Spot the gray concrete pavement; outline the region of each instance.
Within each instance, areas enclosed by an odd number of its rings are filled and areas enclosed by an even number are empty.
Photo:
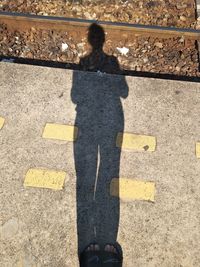
[[[76,106],[71,99],[71,90],[73,82],[73,71],[33,66],[19,65],[8,63],[0,63],[0,117],[5,118],[5,122],[0,132],[0,207],[1,213],[0,220],[1,224],[0,229],[1,236],[0,245],[0,267],[34,267],[78,267],[77,253],[78,245],[77,233],[76,186],[76,176],[73,147],[73,142],[47,139],[42,138],[42,133],[46,122],[74,125],[76,116]],[[124,255],[124,267],[189,267],[198,266],[200,261],[200,195],[200,160],[195,157],[195,143],[200,140],[200,85],[196,83],[133,77],[125,77],[129,89],[128,96],[121,99],[124,116],[124,132],[155,136],[157,140],[156,152],[137,152],[130,150],[122,150],[121,155],[119,177],[154,182],[156,186],[155,203],[139,200],[120,201],[120,212],[119,227],[117,239],[122,247]],[[65,182],[64,189],[59,191],[23,186],[26,173],[29,168],[40,168],[66,171],[69,177]],[[89,73],[84,85],[90,93],[94,90],[86,85],[91,80],[98,83],[100,78],[98,74]],[[101,82],[112,83],[119,82],[117,76],[104,75]]]

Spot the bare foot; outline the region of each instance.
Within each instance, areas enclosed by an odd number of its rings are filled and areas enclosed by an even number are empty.
[[[106,244],[108,245],[106,245],[104,250],[108,252],[115,253],[117,254],[117,252],[116,248],[112,245]]]
[[[86,250],[87,251],[99,251],[100,249],[99,245],[97,244],[91,244],[91,246],[90,244]]]

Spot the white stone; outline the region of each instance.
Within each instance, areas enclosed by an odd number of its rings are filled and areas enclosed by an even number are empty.
[[[155,42],[155,46],[157,46],[159,48],[163,48],[163,44],[160,42]]]
[[[180,16],[180,20],[182,21],[186,21],[186,17],[184,16]]]
[[[67,51],[68,47],[69,47],[67,43],[62,43],[61,51],[63,52]]]
[[[117,50],[123,55],[127,55],[128,51],[129,53],[129,48],[123,47],[121,48],[117,47]]]

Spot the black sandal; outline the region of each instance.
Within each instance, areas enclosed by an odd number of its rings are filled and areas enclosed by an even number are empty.
[[[117,253],[111,252],[106,251],[104,250],[101,255],[102,255],[101,262],[102,260],[102,266],[105,267],[122,267],[123,257],[121,248],[119,244],[117,243],[115,244],[105,244],[108,245],[112,246],[116,249]]]
[[[88,245],[83,251],[80,255],[80,267],[100,267],[102,266],[101,259],[101,253],[100,249],[99,251],[87,251],[88,247],[92,245],[96,245],[96,243],[92,243]]]

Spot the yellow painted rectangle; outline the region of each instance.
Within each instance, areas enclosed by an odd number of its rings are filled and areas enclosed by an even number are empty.
[[[196,145],[196,157],[199,158],[200,158],[200,142],[197,142]]]
[[[25,176],[24,185],[26,187],[34,187],[47,188],[56,190],[60,190],[64,187],[64,183],[66,176],[66,172],[62,171],[49,170],[39,169],[29,169]]]
[[[116,143],[117,147],[119,147],[127,149],[132,149],[138,151],[148,151],[152,152],[155,151],[156,145],[156,138],[152,136],[143,135],[139,135],[130,133],[118,133]]]
[[[5,121],[6,120],[2,117],[0,117],[0,129],[2,129]]]
[[[143,200],[150,201],[154,202],[155,196],[155,183],[153,182],[147,182],[129,179],[121,178],[117,179],[115,178],[111,180],[110,189],[110,194],[113,196],[119,197],[120,199],[129,200]]]
[[[78,128],[74,126],[59,124],[47,123],[43,132],[43,138],[54,139],[66,141],[75,141],[77,137],[78,132]]]

